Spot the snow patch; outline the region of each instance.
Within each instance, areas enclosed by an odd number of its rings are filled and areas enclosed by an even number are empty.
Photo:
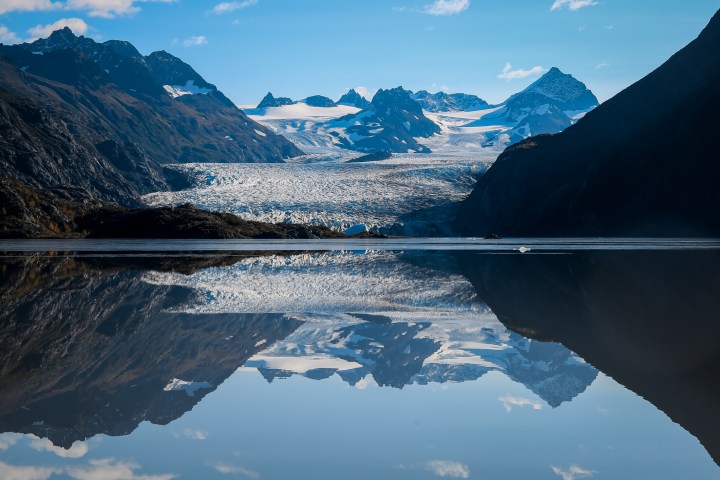
[[[188,95],[208,94],[213,90],[209,88],[203,88],[195,85],[193,80],[188,80],[184,86],[176,85],[165,85],[163,86],[167,93],[174,98],[177,98],[181,96]]]

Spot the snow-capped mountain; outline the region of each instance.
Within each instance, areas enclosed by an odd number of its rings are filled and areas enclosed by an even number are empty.
[[[270,91],[261,101],[256,108],[259,109],[278,107],[287,105],[291,105],[295,103],[292,99],[285,97],[281,97],[275,98]]]
[[[288,140],[249,118],[221,92],[181,60],[165,52],[155,52],[145,57],[131,44],[121,41],[98,42],[83,36],[76,36],[67,27],[35,42],[16,45],[0,45],[0,129],[4,132],[0,141],[0,167],[4,175],[35,188],[58,188],[75,198],[93,197],[129,205],[137,205],[139,195],[169,188],[162,165],[174,163],[280,162],[303,153]]]
[[[589,111],[599,105],[597,98],[584,84],[568,74],[563,73],[558,68],[554,67],[524,90],[511,96],[500,108],[467,125],[469,127],[486,127],[486,144],[498,143],[505,145],[513,144],[534,135],[559,133],[581,118]],[[498,129],[487,128],[497,124]]]
[[[401,153],[412,152],[430,153],[429,148],[417,142],[416,138],[427,138],[440,132],[440,127],[425,116],[420,105],[410,97],[410,93],[401,87],[388,90],[379,90],[368,107],[356,113],[345,116],[330,122],[328,130],[336,139],[337,145],[348,149],[366,152],[384,151]]]
[[[338,100],[337,105],[342,105],[355,107],[363,109],[369,106],[370,102],[358,93],[353,89],[351,89]]]
[[[488,103],[477,96],[459,93],[448,94],[444,92],[439,92],[432,94],[424,90],[420,90],[410,96],[420,104],[423,110],[435,113],[441,112],[464,111],[472,111],[485,109],[489,107]]]
[[[331,99],[327,97],[319,95],[316,95],[305,98],[302,102],[310,106],[315,107],[330,108],[336,106],[336,103]]]
[[[552,407],[556,407],[582,393],[596,378],[598,371],[560,344],[533,341],[508,330],[491,315],[481,316],[398,322],[382,315],[355,314],[342,316],[324,323],[307,322],[286,338],[248,360],[244,366],[255,368],[269,381],[298,375],[317,380],[337,375],[352,386],[371,379],[378,385],[402,388],[406,385],[474,381],[493,371],[502,372],[512,380],[524,385]]]

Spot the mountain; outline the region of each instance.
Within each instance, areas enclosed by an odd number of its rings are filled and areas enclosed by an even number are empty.
[[[477,121],[469,123],[466,127],[487,127],[496,123],[504,126],[488,136],[485,142],[489,145],[498,143],[506,145],[511,145],[532,136],[543,134],[552,134],[562,132],[589,111],[598,106],[599,102],[593,93],[584,84],[568,74],[564,73],[554,66],[539,79],[522,91],[513,95],[496,110],[487,114]]]
[[[255,367],[268,382],[297,375],[316,380],[322,380],[335,374],[352,386],[370,375],[378,385],[402,389],[407,385],[473,381],[491,372],[502,372],[514,381],[523,384],[554,408],[582,393],[597,377],[598,371],[562,345],[554,343],[533,341],[506,329],[496,320],[476,316],[447,318],[432,322],[394,322],[391,318],[376,314],[354,314],[355,322],[348,324],[348,320],[337,319],[337,324],[324,327],[311,323],[302,325],[287,337],[246,362],[245,367]]]
[[[588,114],[575,125],[558,135],[536,137],[507,149],[479,181],[473,192],[464,203],[457,224],[461,231],[469,235],[541,236],[718,236],[720,232],[720,190],[716,187],[720,179],[720,145],[714,137],[720,126],[720,92],[717,87],[720,74],[720,10],[696,39],[653,72]]]
[[[353,89],[351,89],[338,100],[336,104],[360,108],[361,109],[367,108],[370,104],[370,102],[359,94]]]
[[[548,254],[480,255],[470,252],[457,252],[458,264],[474,286],[481,300],[487,304],[507,328],[536,340],[560,342],[606,375],[656,406],[678,424],[697,437],[716,462],[720,464],[720,415],[716,406],[720,388],[717,377],[720,366],[720,324],[716,321],[720,310],[720,275],[720,256],[717,250],[680,249],[663,251],[582,251],[558,255]]]
[[[307,98],[301,101],[309,106],[318,107],[328,108],[336,106],[336,103],[332,99],[320,95],[316,95]]]
[[[115,264],[110,259],[59,259],[26,257],[3,261],[0,285],[3,307],[0,317],[0,432],[31,433],[50,440],[56,445],[68,448],[75,442],[102,434],[114,436],[127,435],[145,421],[165,425],[180,417],[213,391],[250,357],[266,347],[256,339],[262,338],[271,344],[285,337],[301,324],[280,314],[207,314],[172,313],[175,309],[194,299],[191,290],[148,284],[143,277],[147,269],[192,270],[235,263],[239,258],[177,259],[168,264]]]
[[[203,80],[191,67],[166,52],[156,52],[144,58],[130,43],[115,41],[102,43],[74,34],[66,28],[34,43],[10,46],[0,45],[0,153],[0,165],[5,175],[39,189],[61,189],[72,194],[83,190],[96,198],[126,204],[136,204],[139,195],[169,188],[161,165],[182,162],[278,162],[301,153],[293,144],[250,119],[212,85]]]
[[[416,138],[427,138],[440,132],[440,127],[425,116],[420,105],[410,97],[410,93],[401,87],[388,90],[378,90],[369,106],[357,113],[344,116],[336,120],[328,122],[330,133],[335,136],[338,145],[348,149],[366,152],[380,151],[398,153],[410,152],[429,153],[429,149],[417,142]]]
[[[267,108],[278,107],[296,103],[289,98],[285,97],[280,97],[276,98],[269,92],[261,101],[256,108],[258,109]]]
[[[488,103],[477,96],[460,93],[450,94],[443,92],[432,94],[424,90],[411,94],[413,99],[419,103],[425,111],[436,113],[459,111],[468,111],[481,110],[489,107]]]

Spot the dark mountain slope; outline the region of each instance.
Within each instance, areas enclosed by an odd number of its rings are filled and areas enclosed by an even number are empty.
[[[655,71],[588,114],[575,125],[558,135],[534,137],[507,150],[481,179],[461,210],[457,225],[465,234],[482,235],[493,233],[510,236],[692,236],[714,236],[720,234],[720,144],[716,138],[720,123],[718,115],[720,108],[720,11],[698,38]]]
[[[459,253],[458,263],[482,299],[505,326],[533,339],[560,342],[616,381],[646,399],[699,439],[716,462],[720,464],[720,414],[717,407],[720,385],[717,373],[720,368],[720,323],[716,320],[720,306],[720,257],[716,251],[687,251],[579,252],[564,255],[528,254],[503,255]]]
[[[130,44],[123,42],[99,44],[83,37],[76,37],[69,30],[56,32],[48,39],[20,46],[0,46],[0,165],[4,174],[37,188],[83,189],[96,198],[132,205],[140,194],[167,188],[162,170],[162,164],[182,162],[279,162],[283,159],[301,153],[294,145],[249,119],[223,95],[180,60],[162,51],[142,58]]]

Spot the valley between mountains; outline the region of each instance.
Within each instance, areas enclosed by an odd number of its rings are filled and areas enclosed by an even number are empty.
[[[717,194],[705,192],[718,176],[716,143],[707,141],[718,121],[710,113],[719,99],[712,87],[720,76],[720,60],[713,46],[720,33],[720,20],[716,14],[701,36],[652,74],[602,105],[584,83],[555,67],[500,104],[492,104],[473,94],[381,89],[368,99],[352,89],[336,101],[320,94],[297,100],[268,94],[256,105],[237,106],[185,62],[163,51],[142,55],[131,43],[115,40],[100,42],[74,34],[68,27],[32,43],[0,46],[0,178],[1,236],[13,237],[156,236],[223,238],[305,238],[364,234],[426,236],[468,234],[513,236],[644,235],[653,236],[714,235],[720,225],[696,209],[696,201],[671,201],[674,190],[696,196],[707,193],[711,213],[717,210]],[[681,137],[695,154],[687,156],[667,143]],[[682,184],[673,184],[671,171],[682,172]],[[682,125],[668,126],[671,118],[686,118]],[[164,227],[147,229],[141,223],[149,221]],[[622,212],[622,222],[614,221],[613,212]],[[296,224],[313,225],[314,229],[291,227]]]

